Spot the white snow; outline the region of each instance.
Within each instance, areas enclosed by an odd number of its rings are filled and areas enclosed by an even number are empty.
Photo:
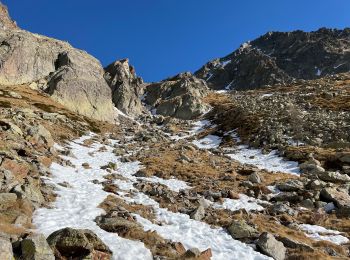
[[[181,190],[190,189],[191,187],[187,185],[187,183],[183,181],[175,179],[164,179],[154,176],[153,177],[147,178],[140,177],[139,179],[144,179],[149,182],[162,184],[166,186],[171,190],[177,192],[178,192]]]
[[[164,238],[176,242],[180,242],[184,245],[186,249],[197,248],[201,250],[205,250],[211,248],[213,255],[212,260],[216,259],[220,260],[225,259],[238,259],[242,257],[246,259],[252,259],[256,260],[261,259],[270,259],[270,258],[254,251],[252,248],[239,241],[235,240],[222,228],[212,228],[205,223],[190,219],[188,215],[179,213],[174,213],[163,208],[160,208],[158,203],[144,194],[134,189],[133,188],[132,197],[121,195],[124,200],[129,203],[136,203],[151,206],[154,208],[157,219],[156,218],[156,223],[160,222],[161,225],[155,224],[146,219],[136,214],[134,214],[137,219],[143,226],[145,231],[153,230],[155,231]],[[127,190],[132,186],[133,179],[132,176],[138,169],[134,163],[134,168],[130,167],[124,168],[124,166],[120,166],[118,173],[127,178],[131,178]],[[117,183],[119,186],[119,179]]]
[[[244,209],[248,211],[253,211],[251,210],[260,211],[264,210],[264,207],[259,204],[267,204],[267,202],[262,201],[248,196],[243,194],[239,194],[239,199],[231,199],[225,198],[223,203],[221,204],[217,203],[213,204],[213,208],[220,209],[227,209],[231,211],[236,211],[240,209]]]
[[[108,193],[102,190],[102,186],[98,184],[92,184],[93,180],[103,181],[103,175],[108,173],[100,169],[100,167],[115,159],[111,146],[108,152],[96,152],[102,145],[95,145],[87,147],[80,144],[89,137],[83,137],[76,141],[69,144],[76,158],[68,157],[64,159],[69,159],[77,168],[64,167],[54,162],[50,169],[52,174],[51,183],[55,184],[57,197],[51,208],[41,208],[35,211],[33,218],[33,222],[39,232],[47,236],[59,229],[67,227],[85,229],[89,229],[96,233],[101,239],[105,243],[109,246],[113,253],[113,259],[152,259],[151,252],[145,247],[143,243],[122,238],[115,234],[109,233],[99,228],[94,221],[95,218],[105,212],[97,206],[107,197]],[[86,162],[90,164],[91,169],[85,169],[81,164]],[[57,184],[67,182],[72,187],[63,187]],[[95,157],[89,155],[90,152],[95,152]]]
[[[342,63],[335,66],[332,68],[336,69],[345,64],[347,63],[345,62],[346,63]]]
[[[227,91],[231,89],[232,83],[233,85],[234,80],[232,80],[226,87],[225,85],[225,90],[227,90]]]
[[[221,62],[221,66],[224,67],[231,63],[231,60],[228,60]]]
[[[272,172],[281,172],[293,174],[300,174],[300,170],[297,162],[292,161],[288,161],[278,155],[278,152],[274,150],[267,154],[263,154],[261,149],[257,149],[249,148],[245,145],[239,145],[236,150],[232,153],[226,154],[231,158],[238,161],[243,164],[250,164],[262,169]]]
[[[265,94],[264,94],[260,97],[262,98],[269,97],[273,96],[273,93],[267,93]]]
[[[218,136],[214,135],[209,135],[205,137],[198,140],[194,140],[192,143],[196,145],[199,148],[203,149],[207,149],[218,148],[221,142],[222,138]]]
[[[188,138],[193,136],[199,133],[207,127],[211,126],[214,127],[209,120],[198,120],[200,121],[196,121],[193,123],[193,127],[187,132],[189,133],[179,136],[181,135],[176,135],[170,136],[170,139],[175,140],[179,140]]]
[[[321,76],[322,71],[318,68],[316,66],[316,74],[317,76]]]
[[[212,72],[211,74],[210,72],[207,76],[206,81],[209,81],[213,76]]]
[[[304,231],[305,231],[307,236],[315,240],[324,240],[340,245],[349,242],[348,238],[341,235],[341,232],[334,230],[327,229],[321,226],[316,225],[304,224],[300,224],[299,227]]]
[[[90,229],[98,235],[110,248],[113,252],[113,259],[153,259],[150,252],[143,243],[122,238],[116,235],[104,231],[97,226],[94,219],[104,212],[97,207],[106,197],[109,193],[102,191],[102,185],[92,183],[93,180],[104,181],[103,176],[109,172],[99,168],[110,162],[117,162],[119,168],[114,173],[124,176],[126,180],[115,180],[118,187],[125,191],[118,194],[128,203],[133,202],[153,206],[158,220],[162,225],[155,224],[135,214],[139,222],[143,225],[145,230],[155,230],[164,238],[183,243],[186,249],[195,247],[201,250],[211,248],[213,255],[212,259],[238,259],[243,258],[248,260],[271,259],[255,251],[249,246],[239,241],[234,240],[223,228],[212,228],[204,223],[190,219],[188,215],[172,212],[160,207],[157,202],[135,189],[132,185],[139,179],[133,175],[141,168],[138,162],[123,163],[114,155],[112,146],[97,144],[87,147],[82,144],[89,136],[70,143],[71,150],[76,158],[62,156],[64,159],[69,159],[77,168],[65,167],[54,163],[51,168],[52,176],[47,181],[55,184],[58,197],[51,208],[42,208],[37,210],[34,215],[34,223],[38,231],[42,232],[47,236],[55,230],[66,227]],[[162,183],[175,190],[188,186],[183,182],[175,180],[163,180],[159,178],[141,178],[150,181]],[[63,181],[68,182],[71,187],[67,188],[57,185]],[[81,163],[89,163],[91,169],[85,169]],[[101,146],[107,147],[107,151],[98,151]],[[117,141],[112,144],[118,145]],[[134,192],[129,194],[130,189]]]

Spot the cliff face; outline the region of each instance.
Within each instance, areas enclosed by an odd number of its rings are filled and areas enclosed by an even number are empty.
[[[115,106],[125,114],[133,116],[137,116],[141,114],[143,110],[143,108],[140,97],[142,93],[142,86],[143,82],[142,78],[136,76],[134,67],[130,66],[128,58],[123,60],[117,61],[109,65],[105,69],[105,78],[112,91],[112,100]]]
[[[0,84],[10,86],[25,84],[30,84],[34,88],[40,88],[50,94],[54,99],[73,111],[96,119],[110,121],[114,121],[114,110],[111,98],[111,91],[103,77],[104,71],[99,61],[85,52],[74,48],[66,42],[31,33],[27,31],[19,29],[9,17],[6,7],[0,7],[0,21],[5,29],[0,31],[0,60],[1,64],[0,71]]]
[[[251,42],[243,44],[239,49],[225,57],[214,60],[206,64],[199,70],[195,73],[197,77],[205,79],[210,87],[214,89],[253,89],[268,85],[280,84],[284,85],[300,79],[305,80],[316,79],[328,75],[341,73],[350,71],[350,29],[339,30],[327,29],[322,28],[317,31],[311,32],[296,31],[292,32],[270,32]]]

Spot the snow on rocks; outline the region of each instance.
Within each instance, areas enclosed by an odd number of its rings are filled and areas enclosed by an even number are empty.
[[[57,197],[51,208],[41,208],[36,211],[33,218],[33,222],[39,232],[47,236],[59,229],[67,227],[91,230],[98,235],[103,242],[113,251],[113,259],[152,259],[151,252],[140,242],[129,240],[119,237],[115,234],[109,233],[99,228],[94,221],[95,218],[105,212],[97,206],[107,197],[108,193],[102,190],[102,185],[92,183],[93,180],[104,181],[103,176],[106,172],[101,170],[100,167],[115,159],[115,155],[112,152],[112,148],[105,152],[96,152],[102,145],[95,144],[90,147],[82,146],[83,141],[90,138],[92,136],[85,136],[70,144],[72,151],[76,158],[70,157],[64,158],[69,160],[74,164],[76,168],[64,167],[54,162],[50,169],[52,173],[52,178],[50,178],[50,183],[55,184]],[[81,165],[88,162],[90,169],[86,169]],[[70,186],[64,187],[57,184],[67,182]],[[95,153],[94,157],[89,155],[90,152]]]
[[[198,148],[203,149],[207,149],[218,148],[221,142],[222,138],[218,136],[214,135],[209,135],[205,137],[198,140],[195,140],[191,143],[195,144]]]
[[[177,135],[170,136],[170,139],[175,140],[179,140],[188,138],[193,136],[197,134],[203,130],[207,127],[212,125],[210,121],[208,120],[198,120],[200,121],[195,121],[193,124],[193,126],[190,131],[187,132],[189,133],[181,136]]]
[[[278,151],[274,150],[267,154],[262,153],[262,149],[252,149],[245,145],[240,145],[235,149],[227,149],[228,154],[227,155],[233,159],[238,161],[243,164],[250,164],[262,169],[272,172],[281,172],[293,174],[297,175],[301,173],[297,162],[292,161],[288,161],[278,155]],[[230,153],[231,150],[234,153]]]
[[[256,199],[243,194],[239,194],[239,199],[233,199],[225,198],[222,204],[217,203],[213,204],[213,208],[220,209],[227,209],[231,211],[235,211],[240,209],[244,209],[248,211],[256,210],[254,211],[260,211],[264,210],[264,207],[260,205],[263,204],[268,204],[267,202]]]
[[[302,224],[298,226],[304,231],[305,231],[307,236],[315,240],[323,240],[328,241],[339,245],[350,242],[348,238],[341,235],[341,232],[334,230],[327,229],[323,227],[316,225]]]
[[[172,191],[179,192],[180,190],[189,189],[192,187],[188,186],[186,182],[179,180],[172,178],[174,179],[164,179],[154,176],[149,178],[140,177],[139,179],[143,179],[149,182],[162,184],[166,186]]]
[[[74,157],[61,156],[71,161],[76,168],[65,166],[54,163],[51,168],[52,176],[48,181],[56,186],[57,198],[51,208],[41,208],[36,211],[34,217],[34,224],[39,231],[47,236],[56,230],[66,227],[90,229],[98,235],[101,239],[113,252],[113,259],[152,259],[151,252],[145,247],[143,243],[122,238],[115,234],[109,233],[99,228],[93,220],[105,212],[97,206],[110,194],[102,190],[102,185],[98,183],[104,180],[103,176],[109,173],[100,167],[112,162],[117,162],[119,168],[114,172],[126,178],[115,182],[119,188],[125,191],[119,193],[119,197],[130,203],[134,202],[154,207],[158,222],[162,222],[162,225],[155,224],[135,214],[136,218],[145,230],[155,230],[164,238],[183,243],[186,249],[195,248],[202,250],[211,248],[213,255],[212,259],[235,259],[242,258],[256,260],[270,258],[255,251],[250,247],[239,241],[234,240],[223,228],[211,228],[208,224],[190,219],[189,215],[178,213],[174,213],[159,207],[158,203],[132,186],[139,179],[133,175],[141,168],[139,162],[121,162],[113,152],[113,147],[96,143],[88,147],[83,145],[84,140],[88,139],[92,136],[85,136],[69,144]],[[147,178],[151,181],[163,183],[175,190],[186,187],[184,183],[176,180],[165,180],[153,178]],[[69,183],[68,187],[63,187],[58,184],[64,182]],[[90,167],[86,169],[81,165],[88,163]],[[107,149],[100,149],[103,145]]]
[[[208,224],[198,221],[190,219],[189,215],[178,213],[174,213],[163,208],[160,208],[158,203],[144,194],[134,190],[132,198],[125,195],[120,197],[129,203],[136,203],[154,207],[157,220],[161,225],[156,224],[138,215],[134,214],[138,222],[143,225],[145,231],[153,230],[166,239],[176,242],[180,242],[184,245],[186,249],[197,248],[200,250],[204,250],[211,248],[213,255],[212,259],[238,259],[242,257],[246,259],[252,259],[256,260],[261,259],[271,259],[255,251],[250,247],[239,241],[235,240],[222,228],[211,228]],[[133,172],[120,172],[124,177],[133,175]]]

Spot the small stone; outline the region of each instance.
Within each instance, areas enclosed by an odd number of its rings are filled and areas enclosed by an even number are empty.
[[[262,179],[258,173],[255,172],[251,174],[248,178],[249,181],[253,183],[257,183],[258,184],[262,182]]]
[[[306,199],[300,202],[300,206],[304,207],[305,208],[312,209],[314,208],[314,204],[312,200],[308,199]]]
[[[204,206],[201,205],[190,214],[190,218],[198,221],[202,220],[205,216],[205,210]]]
[[[228,228],[228,231],[233,238],[235,239],[254,238],[258,237],[259,235],[258,231],[253,227],[252,227],[245,222],[247,221],[241,220],[236,220],[235,222],[234,220]]]

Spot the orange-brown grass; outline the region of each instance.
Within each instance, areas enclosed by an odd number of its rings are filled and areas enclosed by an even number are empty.
[[[22,99],[13,98],[8,96],[0,95],[0,107],[24,108],[28,108],[39,111],[54,113],[54,112],[59,113],[76,122],[84,122],[88,124],[88,128],[90,131],[103,133],[112,132],[117,128],[116,126],[105,122],[94,120],[84,116],[79,115],[73,112],[68,110],[62,105],[56,102],[47,95],[31,89],[26,85],[22,85],[20,86],[0,86],[0,91],[3,91],[5,95],[10,91],[14,91],[22,96]],[[67,139],[81,135],[80,131],[63,123],[55,124],[53,125],[42,120],[44,125],[52,134],[56,141]]]

